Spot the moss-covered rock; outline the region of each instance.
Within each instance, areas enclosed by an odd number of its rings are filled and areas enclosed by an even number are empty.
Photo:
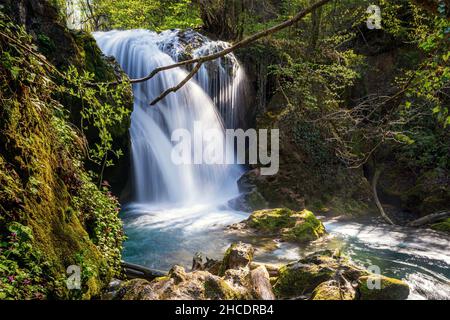
[[[347,300],[360,299],[365,300],[384,299],[388,300],[405,299],[409,296],[409,286],[403,281],[379,275],[372,274],[365,270],[353,264],[348,258],[335,255],[329,251],[322,251],[308,256],[295,263],[289,264],[281,268],[279,276],[274,284],[274,292],[278,298],[289,298],[308,297],[314,300]],[[378,280],[380,284],[380,289],[369,289]]]
[[[293,227],[283,231],[282,235],[282,239],[289,241],[303,243],[315,240],[319,238],[325,234],[325,228],[321,221],[315,217],[313,213],[307,210],[303,210],[300,214],[298,219]]]
[[[328,250],[312,253],[297,262],[286,265],[280,268],[278,278],[274,285],[274,292],[278,298],[293,298],[305,295],[310,295],[319,284],[338,278],[343,277],[349,282],[355,281],[363,275],[368,275],[369,273],[363,269],[358,267],[350,262],[348,258],[337,255]]]
[[[336,281],[328,281],[322,283],[315,288],[311,296],[311,300],[355,300],[355,289],[347,287],[343,287]]]
[[[185,272],[184,268],[176,265],[167,276],[157,278],[150,282],[140,279],[136,279],[124,282],[113,299],[122,300],[177,300],[181,299],[186,300],[204,300],[208,299],[219,300],[230,300],[251,298],[250,290],[238,282],[234,282],[225,277],[219,277],[204,271]]]
[[[113,299],[120,300],[154,300],[154,291],[150,284],[147,280],[141,279],[134,279],[122,283],[119,289],[117,294]],[[158,282],[163,282],[168,280],[161,280]]]
[[[204,283],[204,294],[206,299],[217,300],[237,300],[242,298],[241,294],[230,286],[226,281],[221,278],[215,277],[208,277]]]
[[[438,231],[445,232],[450,234],[450,218],[448,218],[440,222],[432,224],[431,227],[433,229]]]
[[[268,207],[268,203],[260,193],[255,188],[248,192],[243,193],[237,197],[229,201],[228,205],[235,210],[238,210],[248,212],[259,210],[263,209]]]
[[[305,264],[301,261],[283,266],[279,271],[279,276],[274,286],[274,292],[277,298],[295,298],[310,293],[321,283],[329,280],[335,272],[333,269],[328,267],[327,263],[315,264]],[[321,259],[328,259],[328,257],[324,257]]]
[[[241,223],[241,229],[246,227],[254,230],[256,234],[277,236],[286,241],[301,243],[305,243],[319,238],[325,234],[325,229],[321,221],[315,217],[311,211],[305,210],[297,212],[287,208],[278,208],[276,209],[268,209],[256,211],[251,214],[249,218]]]
[[[400,280],[383,276],[373,275],[369,275],[367,276],[363,276],[358,279],[359,284],[358,288],[360,295],[360,300],[403,300],[408,298],[409,292],[409,286],[404,282]],[[377,287],[377,282],[381,286]]]
[[[219,274],[224,274],[226,270],[231,269],[236,269],[244,267],[247,267],[250,262],[251,262],[253,258],[254,250],[251,245],[240,242],[239,243],[235,243],[231,245],[226,251],[224,255],[220,269]]]

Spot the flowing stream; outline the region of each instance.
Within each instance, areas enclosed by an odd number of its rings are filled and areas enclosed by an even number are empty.
[[[237,180],[243,171],[239,166],[197,164],[175,165],[171,159],[171,151],[174,145],[171,139],[171,131],[182,128],[194,133],[194,122],[201,123],[204,128],[224,132],[224,128],[237,128],[245,105],[247,83],[244,70],[232,54],[222,59],[203,65],[196,77],[179,90],[153,106],[149,104],[165,90],[178,84],[187,75],[187,71],[179,68],[164,71],[149,81],[133,85],[135,98],[130,131],[131,140],[133,201],[124,207],[123,218],[128,239],[123,254],[127,261],[166,271],[175,263],[190,267],[194,253],[198,251],[211,258],[220,258],[230,243],[237,239],[224,231],[225,226],[245,219],[249,213],[239,212],[228,208],[227,201],[238,195]],[[297,259],[308,252],[325,247],[340,248],[356,262],[366,267],[376,265],[380,267],[382,274],[403,279],[412,287],[410,299],[450,299],[450,257],[448,236],[430,231],[388,226],[375,221],[342,222],[331,220],[326,222],[326,227],[330,234],[326,241],[303,248],[269,240],[271,250],[258,250],[256,259],[263,262],[283,263]],[[131,79],[145,76],[154,69],[186,58],[200,56],[223,49],[230,44],[219,41],[212,41],[196,32],[174,30],[157,33],[145,30],[98,32],[94,35],[101,49],[106,55],[114,56]],[[202,140],[201,147],[206,149],[212,143],[224,143],[228,152],[233,153],[233,149],[222,141]]]

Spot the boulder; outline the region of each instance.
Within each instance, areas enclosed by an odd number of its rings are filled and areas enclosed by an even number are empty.
[[[253,258],[254,250],[251,245],[240,242],[231,245],[225,253],[222,263],[221,269],[221,273],[223,273],[229,269],[237,269],[247,267]]]
[[[350,286],[343,286],[337,281],[332,280],[330,281],[324,282],[317,286],[312,293],[311,300],[355,300],[355,290]]]
[[[359,284],[358,288],[360,295],[360,300],[402,300],[406,299],[409,295],[409,286],[405,282],[400,280],[379,275],[370,275],[366,276],[363,276],[358,279]],[[377,286],[377,281],[380,286]]]
[[[268,207],[268,203],[260,193],[254,187],[251,191],[243,193],[237,197],[229,201],[228,205],[235,210],[249,212],[262,209]]]
[[[435,230],[448,233],[450,234],[450,218],[448,218],[444,220],[443,221],[432,224],[431,227],[434,231]]]
[[[404,281],[373,274],[353,264],[348,258],[334,254],[330,251],[326,250],[321,252],[314,253],[306,257],[295,263],[289,264],[280,268],[280,274],[274,283],[274,292],[277,298],[283,299],[304,298],[308,297],[314,300],[352,300],[356,299],[367,300],[395,300],[406,299],[409,294],[409,287]],[[376,287],[377,281],[380,287]]]
[[[305,209],[304,211],[297,212],[287,208],[278,208],[276,209],[266,209],[253,212],[249,218],[241,223],[230,226],[230,230],[234,230],[251,232],[257,235],[266,236],[273,236],[278,237],[285,241],[300,243],[306,243],[310,241],[316,240],[326,233],[324,226],[320,220],[316,218],[312,212]]]

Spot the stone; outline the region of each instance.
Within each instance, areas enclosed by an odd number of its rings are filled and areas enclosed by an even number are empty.
[[[350,286],[342,286],[336,281],[328,281],[322,283],[315,288],[311,296],[311,300],[355,300],[355,290]]]
[[[367,276],[363,276],[358,279],[359,285],[358,289],[360,294],[360,300],[404,300],[408,298],[410,292],[409,287],[405,282],[400,280],[379,275],[369,275]],[[373,286],[377,281],[381,286],[378,288]]]
[[[227,250],[222,261],[221,272],[222,273],[229,269],[237,269],[243,267],[247,267],[250,262],[252,261],[253,257],[254,251],[253,247],[249,244],[244,243],[240,242],[231,245]]]

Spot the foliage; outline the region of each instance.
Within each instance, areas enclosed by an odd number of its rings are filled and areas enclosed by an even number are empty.
[[[14,297],[17,299],[40,299],[44,297],[42,292],[46,292],[45,285],[45,270],[48,265],[43,261],[41,253],[32,246],[33,239],[32,230],[28,227],[16,222],[10,222],[5,229],[6,231],[0,243],[0,300]]]
[[[100,190],[92,181],[92,176],[88,175],[83,167],[83,150],[87,147],[84,138],[68,120],[68,108],[55,99],[56,92],[79,95],[85,103],[94,103],[84,109],[100,107],[100,103],[95,102],[95,95],[105,93],[100,85],[97,92],[75,87],[80,79],[72,75],[66,79],[59,79],[60,74],[37,52],[30,36],[21,28],[10,22],[1,14],[0,24],[1,28],[0,39],[1,54],[0,59],[0,90],[2,105],[0,111],[0,208],[0,299],[87,298],[96,297],[111,278],[119,273],[120,255],[123,238],[122,225],[118,217],[119,203],[106,189]],[[68,291],[65,284],[67,266],[78,263],[82,268],[82,290]],[[98,120],[106,115],[98,113],[90,119]],[[59,85],[53,78],[65,83]]]
[[[197,1],[187,0],[117,0],[113,1],[107,0],[78,0],[78,4],[85,21],[82,28],[89,30],[124,29],[135,29],[142,28],[159,31],[176,28],[193,28],[198,27],[201,23]]]
[[[99,142],[95,144],[95,148],[90,148],[89,153],[90,159],[103,168],[98,179],[101,181],[104,167],[112,166],[114,163],[110,156],[110,154],[116,158],[123,156],[122,150],[113,150],[113,142],[112,131],[114,127],[119,125],[126,120],[130,112],[125,105],[128,102],[124,100],[123,94],[129,86],[128,82],[124,81],[113,87],[106,83],[97,83],[93,85],[95,74],[84,71],[81,75],[78,70],[72,66],[67,71],[65,77],[66,83],[58,87],[60,94],[68,94],[78,99],[81,106],[80,114],[81,116],[81,122],[80,127],[82,131],[87,131],[92,127],[96,129],[99,138]]]

